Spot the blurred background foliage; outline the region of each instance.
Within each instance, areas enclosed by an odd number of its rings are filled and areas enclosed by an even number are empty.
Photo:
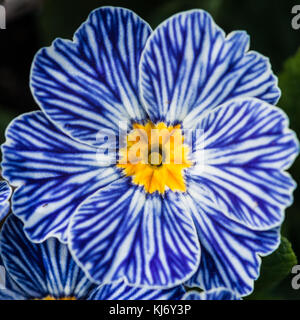
[[[91,10],[104,5],[122,6],[133,10],[148,22],[154,28],[171,15],[184,10],[199,8],[207,10],[221,27],[227,32],[235,30],[245,30],[249,33],[251,40],[251,48],[269,57],[274,71],[279,79],[279,85],[282,91],[282,96],[278,104],[290,116],[290,125],[300,138],[300,30],[293,30],[291,26],[291,9],[298,1],[284,0],[156,0],[149,1],[129,0],[125,1],[117,0],[16,0],[0,1],[7,9],[7,30],[0,30],[0,144],[4,142],[4,132],[7,125],[15,116],[38,108],[31,94],[29,87],[29,76],[31,64],[34,55],[40,47],[49,45],[56,37],[71,38],[74,32],[85,19]],[[261,276],[255,285],[255,292],[247,299],[300,299],[300,291],[291,289],[291,267],[298,262],[296,256],[300,257],[300,187],[294,193],[294,204],[286,212],[286,219],[282,228],[283,240],[278,250],[270,256],[263,258]],[[300,180],[300,156],[289,171],[299,184]]]

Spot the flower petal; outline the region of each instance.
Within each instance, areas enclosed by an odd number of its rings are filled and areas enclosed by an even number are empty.
[[[166,289],[152,289],[135,287],[127,285],[124,281],[120,281],[115,283],[107,284],[101,286],[93,291],[93,293],[89,296],[89,300],[180,300],[185,292],[184,287],[181,285],[172,288]]]
[[[0,220],[1,220],[8,214],[10,207],[9,199],[11,195],[12,191],[9,185],[4,181],[0,181]]]
[[[41,299],[49,296],[57,298],[66,297],[74,297],[77,299],[86,298],[90,291],[95,288],[95,285],[87,279],[84,273],[74,261],[66,245],[53,238],[47,240],[41,244],[35,244],[29,241],[25,235],[23,229],[23,225],[21,221],[12,214],[6,221],[3,228],[0,239],[1,251],[4,263],[9,274],[14,280],[24,291],[27,295],[27,298],[37,298]]]
[[[0,300],[22,300],[26,299],[26,295],[23,291],[10,276],[4,266],[3,260],[0,253]]]
[[[204,163],[199,162],[187,173],[187,178],[197,182],[210,191],[216,206],[227,216],[251,228],[263,230],[279,225],[283,222],[285,208],[292,203],[292,194],[295,184],[291,177],[283,170],[289,167],[299,152],[298,142],[294,132],[288,129],[288,121],[284,113],[279,109],[256,99],[250,98],[246,99],[237,99],[225,104],[211,112],[199,122],[197,128],[204,132],[203,138],[204,156],[200,157],[201,150],[197,150],[193,156],[193,160],[204,159]]]
[[[18,187],[13,196],[13,211],[25,224],[25,230],[28,236],[34,241],[40,242],[49,237],[54,236],[66,242],[66,230],[68,226],[70,216],[81,202],[95,191],[120,177],[119,171],[113,167],[103,167],[97,158],[97,149],[75,141],[64,134],[46,118],[42,112],[35,112],[30,114],[23,115],[12,122],[6,133],[6,142],[2,147],[3,159],[3,176],[13,185]]]
[[[146,194],[142,188],[131,184],[131,178],[125,178],[124,180],[120,180],[99,191],[92,196],[81,206],[73,217],[70,226],[69,242],[71,251],[85,271],[97,282],[108,282],[115,281],[125,278],[129,285],[142,285],[154,288],[175,286],[192,275],[198,266],[200,253],[195,228],[190,217],[183,214],[176,205],[176,195],[171,192],[163,198],[157,194]]]
[[[26,298],[26,297],[12,290],[8,289],[1,289],[0,287],[0,300],[25,300]]]
[[[152,121],[164,121],[171,123],[184,121],[183,126],[191,128],[197,123],[197,119],[205,110],[213,108],[235,97],[256,97],[271,103],[275,104],[280,94],[276,79],[271,70],[268,59],[253,51],[248,51],[249,43],[249,37],[244,31],[232,32],[226,38],[222,29],[217,26],[209,14],[201,10],[193,10],[175,15],[160,25],[152,34],[147,43],[141,59],[141,92],[146,108]]]
[[[202,293],[192,290],[190,291],[185,294],[182,300],[241,300],[234,292],[225,288],[217,288],[219,289],[214,289],[209,291],[201,292]]]
[[[5,222],[0,234],[0,245],[1,253],[5,268],[12,278],[22,290],[26,293],[27,297],[34,298],[40,298],[44,297],[47,291],[47,287],[45,279],[45,272],[42,258],[39,246],[29,241],[24,234],[22,223],[14,215],[10,215]]]
[[[96,137],[97,133],[100,129],[107,128],[118,131],[118,122],[126,120],[140,120],[145,118],[145,113],[139,100],[138,87],[138,79],[139,75],[138,68],[141,54],[147,39],[151,32],[150,27],[140,18],[129,10],[120,8],[104,7],[92,12],[87,20],[75,34],[73,42],[56,38],[51,47],[44,48],[38,52],[33,63],[31,78],[31,87],[36,100],[53,121],[73,137],[80,140],[93,145],[97,144]]]
[[[249,294],[253,289],[253,281],[258,278],[261,260],[259,256],[263,256],[271,253],[277,248],[280,242],[280,229],[279,227],[264,231],[259,231],[250,229],[224,216],[220,211],[216,209],[212,201],[206,193],[206,196],[197,184],[190,183],[188,194],[182,196],[182,200],[181,205],[188,210],[193,217],[198,233],[201,249],[201,260],[200,267],[196,273],[190,278],[186,284],[191,287],[198,286],[206,290],[222,287],[226,287],[242,296]]]
[[[86,299],[89,293],[97,286],[87,278],[84,273],[74,261],[68,249],[67,245],[60,243],[57,239],[51,238],[41,244],[41,252],[43,259],[47,284],[48,294],[55,298],[68,297],[73,297],[77,299]]]

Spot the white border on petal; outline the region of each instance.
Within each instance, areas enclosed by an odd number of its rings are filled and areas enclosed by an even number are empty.
[[[276,105],[280,99],[281,95],[281,90],[278,85],[278,78],[272,69],[270,58],[264,55],[259,52],[254,50],[250,50],[250,35],[244,30],[234,30],[230,32],[226,35],[225,31],[217,24],[210,13],[202,9],[191,9],[193,10],[188,10],[177,13],[170,16],[170,17],[159,24],[148,38],[140,58],[139,67],[139,77],[138,84],[140,100],[149,116],[148,110],[151,108],[146,101],[143,94],[142,83],[142,66],[144,59],[144,57],[152,39],[156,36],[157,30],[162,28],[170,22],[180,16],[186,16],[195,13],[203,13],[207,15],[211,20],[214,25],[214,27],[218,29],[221,33],[223,37],[224,41],[229,39],[231,37],[237,32],[246,32],[249,37],[249,41],[246,49],[244,55],[253,53],[262,57],[266,62],[267,68],[266,72],[269,72],[274,78],[274,84],[278,91],[278,97],[274,104]],[[260,100],[262,101],[268,104],[265,100]],[[246,99],[247,96],[243,97],[239,97]],[[231,101],[230,99],[224,103]],[[197,108],[197,106],[194,107]]]
[[[270,249],[265,253],[259,252],[255,252],[255,255],[258,261],[258,268],[257,277],[253,278],[249,277],[249,281],[247,281],[247,286],[248,284],[251,288],[250,290],[246,289],[248,290],[243,289],[244,293],[239,293],[237,289],[236,293],[233,289],[226,289],[235,293],[236,296],[243,297],[250,295],[254,290],[254,283],[260,276],[261,272],[262,258],[267,256],[271,254],[278,249],[281,243],[281,230],[278,226],[277,236],[277,240],[276,243],[272,246],[270,246]],[[216,289],[222,287],[213,287],[207,290],[206,291],[205,287],[201,287],[201,284],[195,280],[189,284],[185,283],[184,284],[185,286],[189,288],[198,287],[205,291],[205,292],[209,292]],[[257,231],[260,232],[265,232],[268,230],[263,230],[261,231]],[[270,228],[271,231],[274,228]]]
[[[264,231],[281,226],[281,225],[285,219],[285,210],[293,204],[294,200],[293,193],[297,187],[297,182],[293,178],[290,173],[286,171],[292,166],[295,160],[299,154],[300,148],[300,144],[297,136],[295,132],[289,128],[289,119],[285,112],[280,108],[276,106],[269,104],[262,100],[256,98],[250,97],[240,97],[231,99],[215,108],[211,110],[209,110],[199,117],[199,122],[211,114],[211,113],[218,112],[219,109],[223,108],[227,108],[229,104],[236,103],[244,103],[248,101],[251,105],[251,107],[258,103],[262,104],[266,106],[271,110],[277,111],[283,118],[285,123],[284,130],[282,131],[282,135],[289,135],[293,136],[293,140],[298,151],[298,153],[294,153],[287,159],[289,163],[284,167],[277,170],[291,179],[293,185],[287,190],[290,194],[291,198],[287,205],[278,205],[280,212],[281,216],[280,220],[276,223],[272,225],[261,228],[253,227],[247,225],[242,221],[238,220],[236,217],[228,215],[228,212],[225,213],[226,217],[251,229],[257,231]],[[219,208],[224,211],[224,208]]]
[[[48,114],[44,109],[42,105],[38,100],[35,95],[34,90],[32,83],[33,73],[34,66],[36,65],[36,61],[42,50],[51,48],[58,39],[66,42],[76,44],[77,42],[75,36],[78,32],[85,24],[89,22],[90,17],[99,10],[108,9],[113,11],[118,10],[122,10],[131,14],[145,24],[153,32],[153,30],[149,24],[132,10],[125,8],[117,6],[101,6],[91,11],[85,21],[81,23],[79,27],[74,32],[72,40],[58,37],[55,38],[49,46],[40,48],[34,56],[31,66],[30,70],[29,83],[30,90],[36,103],[45,114],[48,119],[53,123],[66,135],[78,142],[89,145],[90,146],[94,146],[91,144],[86,142],[79,139],[80,138],[73,137],[71,133],[66,130],[63,126],[55,121],[51,120],[51,118]],[[140,106],[143,108],[143,105]]]

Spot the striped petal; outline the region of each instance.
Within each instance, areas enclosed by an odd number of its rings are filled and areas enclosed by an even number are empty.
[[[201,10],[194,10],[175,15],[160,25],[149,38],[141,59],[141,92],[146,108],[152,121],[164,121],[171,123],[183,121],[185,128],[192,128],[197,122],[198,117],[207,109],[211,109],[235,97],[256,97],[273,104],[278,100],[280,93],[276,79],[271,70],[268,59],[253,51],[248,51],[249,43],[249,36],[244,32],[240,31],[231,33],[226,37],[222,29],[217,26],[209,14]]]
[[[0,289],[0,300],[25,300],[26,298],[24,296],[20,295],[13,291],[8,289]]]
[[[26,293],[21,289],[11,277],[7,271],[4,266],[3,260],[0,253],[0,300],[25,300],[27,297]]]
[[[13,211],[25,224],[25,230],[31,240],[39,242],[54,235],[66,242],[66,232],[71,215],[81,202],[98,189],[119,178],[119,171],[113,167],[103,167],[98,161],[96,148],[75,141],[64,134],[46,118],[42,112],[36,112],[19,117],[13,121],[6,132],[6,141],[2,148],[3,154],[3,176],[13,185],[18,187],[13,196]]]
[[[25,296],[14,291],[6,288],[7,289],[0,289],[0,301],[3,300],[26,300],[26,296]]]
[[[89,198],[78,210],[71,220],[69,240],[71,251],[85,271],[97,282],[108,282],[115,281],[125,278],[129,285],[141,285],[153,288],[174,286],[182,282],[194,273],[199,263],[199,249],[196,232],[190,216],[184,214],[176,205],[176,195],[171,192],[163,198],[157,194],[145,194],[143,189],[135,185],[131,185],[131,178],[125,178],[99,191]]]
[[[181,285],[167,289],[152,289],[135,287],[127,285],[124,281],[120,281],[113,283],[104,285],[94,290],[90,296],[89,295],[89,300],[180,300],[184,294],[186,289]]]
[[[219,289],[214,289],[212,290],[199,293],[199,292],[193,290],[186,293],[183,298],[182,300],[241,300],[234,292],[225,288],[217,288]]]
[[[126,9],[109,7],[103,7],[92,12],[86,21],[75,34],[73,41],[57,39],[53,42],[52,46],[39,51],[34,59],[31,76],[31,88],[36,99],[42,108],[59,127],[76,139],[95,146],[97,132],[101,129],[106,128],[118,131],[118,122],[126,120],[140,120],[145,118],[145,112],[141,106],[138,91],[138,79],[139,75],[138,68],[141,54],[147,39],[151,32],[150,27],[141,19],[132,12]]]
[[[36,298],[41,299],[49,296],[57,298],[66,297],[74,297],[78,299],[86,298],[90,292],[96,286],[88,280],[81,269],[77,266],[68,250],[67,245],[60,243],[57,239],[51,238],[41,244],[35,244],[29,241],[24,233],[22,222],[12,214],[5,223],[1,234],[0,241],[1,250],[3,261],[8,273],[26,294],[28,299]]]
[[[249,294],[253,289],[253,281],[258,278],[261,260],[260,257],[271,253],[277,248],[280,242],[280,229],[276,228],[265,231],[259,231],[250,229],[228,218],[215,208],[214,204],[208,195],[203,193],[198,185],[191,183],[189,187],[189,193],[182,196],[181,205],[188,210],[193,217],[197,230],[201,248],[201,262],[198,271],[190,278],[186,284],[191,287],[198,286],[205,290],[209,290],[220,287],[224,287],[233,291],[242,296]]]
[[[251,228],[259,230],[267,229],[282,224],[285,208],[292,204],[292,193],[295,187],[295,183],[288,173],[284,172],[293,162],[299,151],[298,141],[294,133],[287,128],[288,124],[287,118],[281,110],[256,99],[249,98],[247,99],[237,99],[225,104],[211,112],[199,122],[197,128],[204,132],[202,139],[204,150],[204,162],[200,161],[188,173],[187,179],[191,179],[204,187],[210,192],[217,209],[219,208],[225,215]],[[197,161],[197,157],[201,160],[200,154],[202,150],[196,149],[193,159]]]
[[[77,299],[86,299],[89,294],[96,286],[87,278],[82,270],[74,261],[68,249],[67,245],[60,243],[57,239],[51,238],[44,242],[41,246],[41,251],[44,261],[45,274],[47,283],[47,290],[49,295],[57,298],[66,297],[73,297]]]
[[[10,186],[4,181],[0,181],[0,220],[2,220],[8,213],[10,209],[10,206],[9,199],[11,195],[11,191],[12,193]]]
[[[0,237],[0,246],[2,258],[7,271],[12,278],[21,288],[26,293],[27,297],[33,298],[40,298],[44,297],[47,290],[47,285],[45,279],[45,275],[42,258],[39,246],[29,241],[24,234],[22,224],[14,215],[10,215],[3,226]]]

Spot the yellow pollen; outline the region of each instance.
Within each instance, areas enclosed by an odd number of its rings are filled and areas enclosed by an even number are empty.
[[[37,300],[76,300],[76,298],[74,297],[69,297],[55,298],[51,296],[48,296],[42,299],[34,299]]]
[[[155,125],[149,121],[145,126],[135,123],[132,130],[128,135],[126,140],[127,146],[120,150],[120,159],[117,165],[120,168],[122,168],[127,176],[132,176],[133,183],[144,187],[145,191],[149,193],[153,193],[157,191],[163,195],[167,188],[173,191],[186,191],[186,187],[184,177],[184,169],[189,167],[193,164],[188,160],[188,148],[185,144],[180,125],[167,127],[164,123],[159,123]]]

